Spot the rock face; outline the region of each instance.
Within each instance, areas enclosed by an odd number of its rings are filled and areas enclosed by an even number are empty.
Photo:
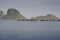
[[[8,9],[7,14],[1,19],[15,19],[22,18],[26,18],[24,16],[20,14],[18,10],[14,9],[10,9],[12,8]]]
[[[0,11],[0,19],[4,16],[3,11]]]

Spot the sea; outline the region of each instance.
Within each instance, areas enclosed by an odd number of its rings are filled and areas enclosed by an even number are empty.
[[[60,21],[23,21],[9,20],[0,20],[0,40],[60,40]]]

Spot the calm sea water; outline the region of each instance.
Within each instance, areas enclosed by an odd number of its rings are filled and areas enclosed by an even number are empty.
[[[46,22],[38,21],[23,21],[9,20],[0,20],[0,40],[60,40],[60,22],[54,21],[56,22],[48,22],[44,21]]]

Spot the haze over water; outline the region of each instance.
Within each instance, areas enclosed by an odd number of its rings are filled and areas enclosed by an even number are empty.
[[[60,40],[60,22],[54,21],[56,22],[50,21],[52,22],[48,21],[47,22],[45,21],[46,22],[40,21],[23,21],[9,20],[0,20],[0,40]]]

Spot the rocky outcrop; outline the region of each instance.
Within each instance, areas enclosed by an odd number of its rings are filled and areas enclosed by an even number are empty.
[[[16,19],[25,18],[22,14],[21,16],[21,12],[20,14],[19,11],[15,9],[10,8],[9,10],[8,8],[7,14],[1,19]]]

